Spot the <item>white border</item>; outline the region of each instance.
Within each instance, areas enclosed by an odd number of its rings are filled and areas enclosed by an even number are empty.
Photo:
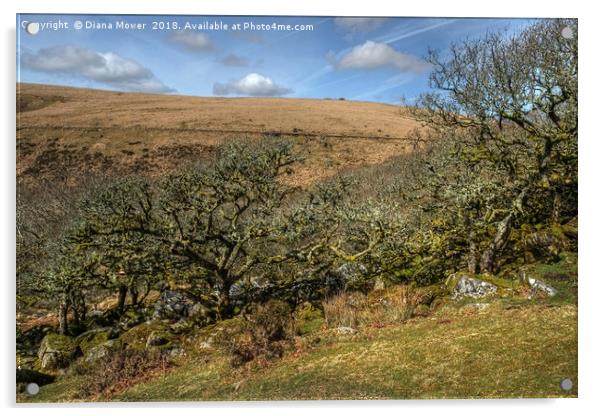
[[[599,319],[601,315],[602,275],[600,257],[602,230],[600,226],[600,182],[599,169],[601,152],[600,121],[600,59],[599,55],[600,31],[600,14],[584,2],[547,0],[543,1],[509,0],[494,2],[459,0],[410,2],[378,0],[354,3],[349,0],[288,2],[275,0],[188,1],[184,0],[104,0],[95,2],[60,0],[20,0],[11,4],[6,1],[0,3],[4,45],[2,72],[3,131],[1,172],[3,201],[2,234],[3,296],[2,343],[2,405],[8,408],[6,414],[80,415],[84,412],[90,414],[117,414],[138,410],[147,415],[164,415],[167,408],[179,415],[192,413],[263,415],[289,415],[326,414],[340,411],[350,415],[362,415],[372,410],[385,414],[408,414],[483,415],[506,415],[510,413],[543,413],[551,415],[590,414],[600,407],[600,354],[602,350]],[[579,17],[580,87],[580,193],[579,348],[579,399],[546,400],[418,401],[390,402],[310,402],[133,404],[35,407],[14,405],[14,359],[15,257],[14,252],[15,162],[15,17],[16,12],[43,13],[210,14],[223,15],[410,16],[521,17]]]

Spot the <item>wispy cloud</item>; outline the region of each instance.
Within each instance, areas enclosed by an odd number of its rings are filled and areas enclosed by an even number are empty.
[[[396,42],[400,40],[405,39],[427,32],[435,29],[441,27],[454,23],[458,19],[449,19],[445,20],[442,20],[430,25],[409,31],[405,31],[401,33],[389,34],[375,39],[376,41],[388,44]]]
[[[396,75],[384,81],[380,87],[371,89],[363,93],[351,97],[351,99],[356,100],[362,100],[368,98],[372,98],[377,96],[382,93],[393,89],[398,88],[410,82],[412,79],[403,75]],[[399,97],[401,98],[402,93]]]
[[[210,38],[207,34],[199,32],[194,32],[190,30],[181,30],[170,33],[167,37],[169,41],[190,51],[199,52],[204,52],[213,50],[214,46]]]
[[[236,39],[255,44],[260,44],[264,43],[264,39],[261,33],[256,32],[240,31],[228,31],[229,34]]]
[[[375,30],[382,26],[389,18],[377,17],[338,17],[333,20],[338,31],[350,35],[367,33]]]
[[[249,65],[249,60],[245,57],[239,56],[235,54],[230,54],[220,59],[219,62],[226,66],[241,67],[248,67]]]
[[[122,57],[112,52],[99,52],[91,49],[68,45],[40,49],[36,52],[26,52],[21,55],[21,63],[25,67],[38,72],[63,74],[79,77],[129,91],[156,92],[162,93],[175,91],[161,82],[150,70],[133,60]]]

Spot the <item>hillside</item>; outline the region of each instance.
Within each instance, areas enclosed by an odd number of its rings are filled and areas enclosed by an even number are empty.
[[[451,302],[434,310],[426,310],[409,320],[381,325],[370,324],[358,327],[356,332],[344,333],[325,324],[294,340],[280,360],[253,362],[238,368],[231,368],[229,354],[211,341],[220,328],[228,328],[227,321],[212,328],[190,332],[181,354],[175,360],[175,365],[132,376],[104,392],[87,393],[81,388],[106,370],[90,372],[72,371],[59,378],[57,382],[43,387],[37,396],[18,395],[18,401],[31,402],[96,401],[152,401],[374,399],[577,397],[577,384],[569,392],[560,389],[560,380],[567,377],[577,381],[577,306],[573,303],[574,289],[566,285],[560,298],[547,301],[528,302],[518,299],[485,300],[485,303]],[[368,296],[368,302],[398,296],[398,287]]]
[[[295,175],[289,179],[292,184],[304,186],[348,168],[381,163],[388,158],[410,150],[406,136],[418,124],[403,116],[401,107],[382,104],[350,101],[272,98],[211,98],[114,92],[35,84],[17,84],[17,179],[26,182],[41,179],[75,179],[84,171],[103,173],[133,173],[154,174],[174,166],[187,159],[210,157],[217,145],[230,140],[250,140],[264,136],[294,138],[305,161],[295,169]]]

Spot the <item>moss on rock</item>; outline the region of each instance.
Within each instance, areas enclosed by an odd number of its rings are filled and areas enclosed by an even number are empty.
[[[125,332],[118,339],[123,342],[124,346],[135,350],[142,351],[146,349],[149,336],[155,331],[164,332],[168,332],[168,324],[164,323],[165,322],[154,320],[156,321],[148,321],[136,326]]]
[[[40,368],[44,370],[53,370],[67,367],[71,362],[81,352],[73,338],[63,335],[53,333],[49,333],[43,340],[38,351],[38,357],[40,361]]]

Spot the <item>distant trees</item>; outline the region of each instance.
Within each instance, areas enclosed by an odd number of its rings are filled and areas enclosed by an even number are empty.
[[[436,91],[422,95],[413,113],[429,127],[435,139],[445,139],[455,144],[455,154],[463,165],[456,168],[457,180],[449,183],[446,190],[452,194],[455,204],[461,211],[470,250],[468,265],[473,272],[495,272],[497,258],[506,246],[511,232],[525,217],[534,214],[533,207],[526,208],[535,195],[544,194],[552,203],[547,212],[549,222],[559,222],[563,204],[576,195],[577,175],[577,28],[575,20],[556,19],[542,21],[515,35],[489,34],[483,38],[455,45],[444,55],[431,51],[427,60],[432,64],[431,85]],[[490,225],[496,225],[493,233],[486,231]]]

